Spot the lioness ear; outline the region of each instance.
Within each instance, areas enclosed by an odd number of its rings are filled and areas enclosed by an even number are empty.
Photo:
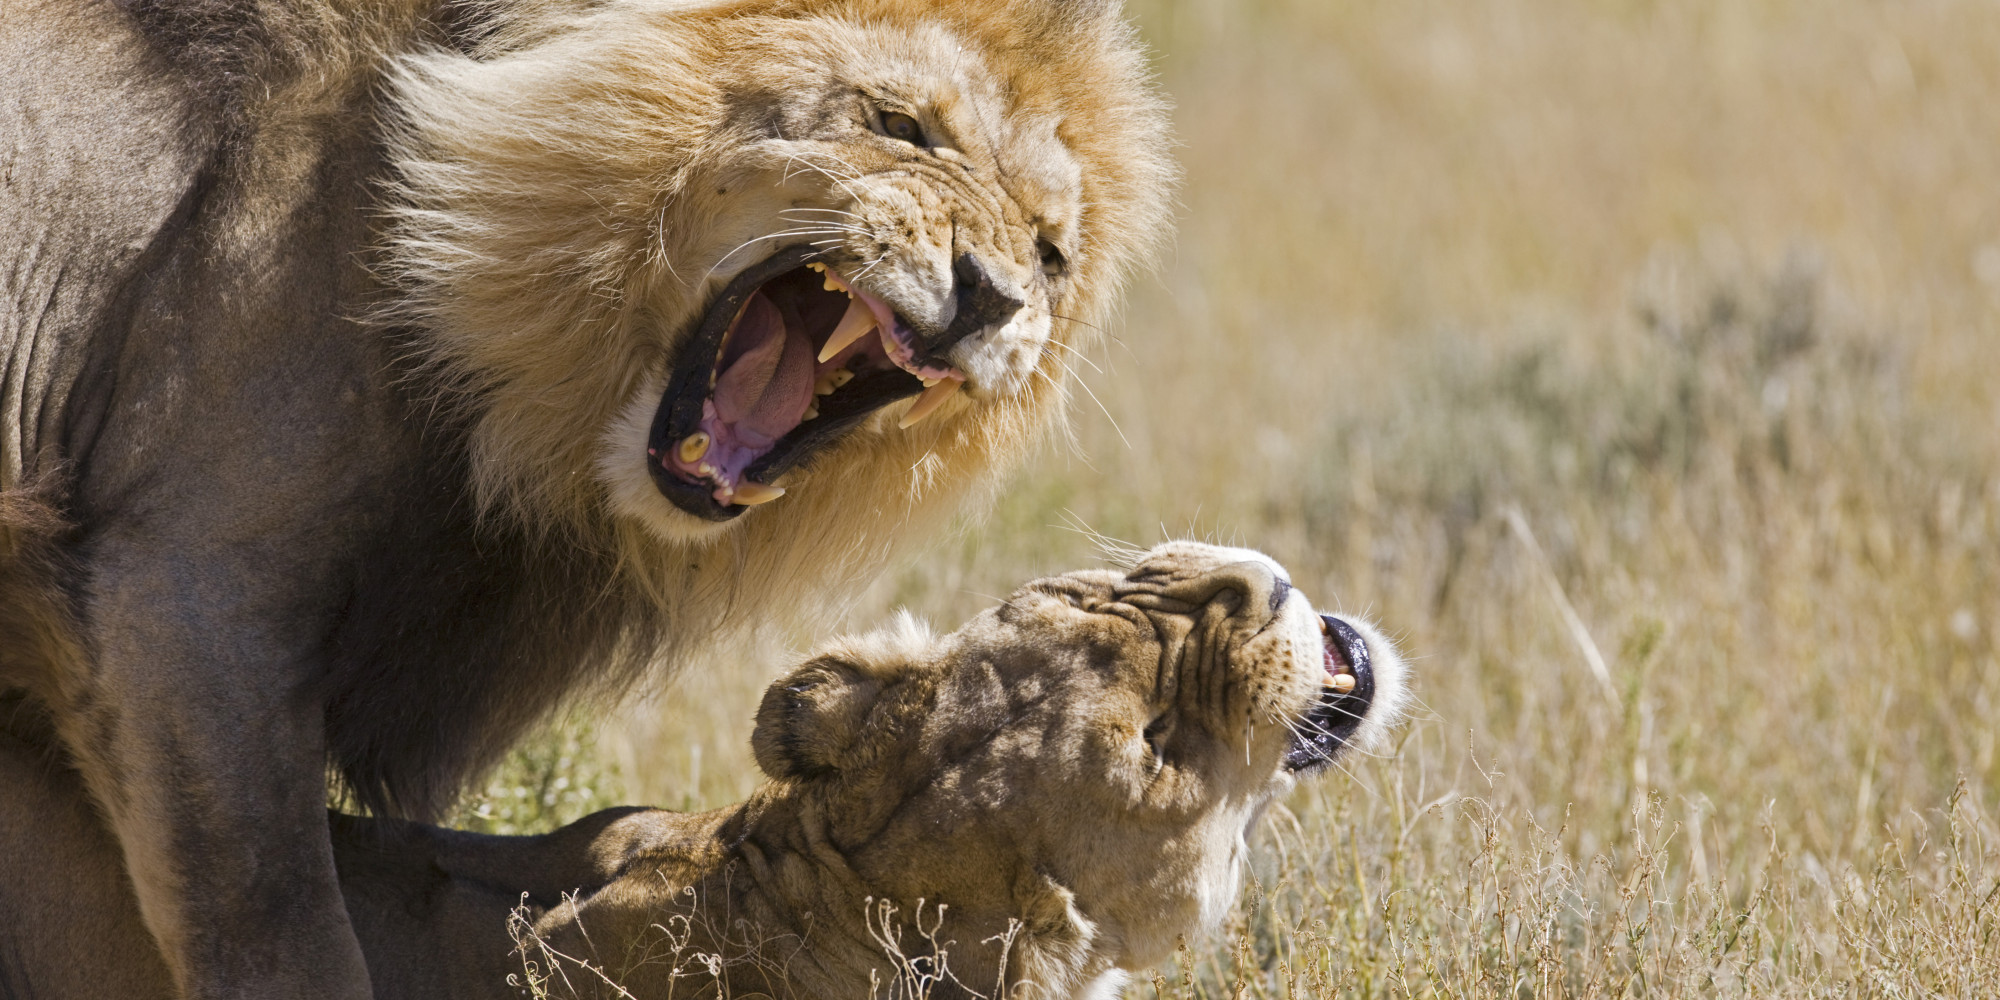
[[[832,657],[822,657],[809,662],[769,687],[758,709],[752,743],[756,763],[768,776],[781,779],[813,778],[838,771],[845,753],[853,746],[882,688],[881,682],[851,664]]]

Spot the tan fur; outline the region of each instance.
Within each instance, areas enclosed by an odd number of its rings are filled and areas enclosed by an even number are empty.
[[[336,822],[343,882],[380,996],[472,997],[511,994],[504,977],[533,972],[553,995],[613,996],[605,976],[641,999],[703,994],[720,977],[723,996],[862,997],[913,971],[944,977],[930,996],[1098,997],[1220,920],[1236,899],[1246,834],[1267,805],[1295,784],[1281,763],[1292,740],[1287,721],[1301,719],[1323,682],[1318,616],[1272,561],[1249,551],[1176,542],[1152,551],[1128,572],[1086,571],[1031,583],[950,635],[938,636],[906,616],[875,632],[831,642],[770,689],[758,713],[753,749],[772,779],[739,806],[702,814],[612,810],[541,838],[483,838],[437,830]],[[76,792],[17,752],[0,753],[0,785],[13,801],[36,801],[61,823],[0,830],[0,898],[63,907],[59,921],[16,912],[0,943],[29,956],[64,955],[85,931],[129,938],[139,932],[107,867],[108,842],[75,815]],[[1376,742],[1398,713],[1405,689],[1403,664],[1379,635],[1364,626],[1378,691],[1354,742]],[[146,948],[101,947],[106,975],[122,982],[162,972]],[[53,997],[77,995],[66,972],[30,966],[18,971]],[[509,934],[506,914],[526,895],[530,902]],[[70,881],[77,893],[49,893],[51,881]]]
[[[473,414],[474,477],[481,502],[497,515],[615,545],[635,580],[680,611],[759,603],[833,607],[820,594],[831,584],[871,574],[900,537],[927,535],[968,501],[977,502],[1057,424],[1070,386],[1066,356],[1091,344],[1128,276],[1159,247],[1174,173],[1165,155],[1162,110],[1115,7],[1030,0],[941,4],[908,0],[815,0],[790,3],[635,3],[520,13],[474,57],[440,52],[403,59],[394,80],[400,125],[392,148],[400,179],[385,270],[405,291],[392,315],[417,318],[426,334],[419,351],[446,378],[445,403]],[[1013,354],[970,383],[966,400],[908,432],[894,428],[903,406],[889,406],[809,468],[788,474],[784,499],[721,528],[674,510],[647,479],[643,447],[671,351],[714,294],[736,272],[787,244],[834,237],[860,261],[888,255],[871,280],[921,279],[940,226],[990,221],[979,252],[1020,272],[1035,265],[1032,220],[1045,220],[1073,239],[1072,279],[1060,302],[1038,301],[1011,327]],[[899,87],[937,100],[955,131],[948,161],[985,165],[995,212],[968,212],[965,192],[879,150],[880,138],[845,131],[759,136],[753,128],[817,104],[830,84]],[[688,574],[690,557],[720,546],[727,556]],[[827,219],[869,231],[826,230]]]
[[[1072,354],[1105,322],[1121,285],[1163,239],[1171,183],[1164,118],[1129,25],[1103,0],[383,0],[24,0],[0,5],[0,142],[10,153],[0,203],[8,249],[0,281],[0,699],[25,691],[112,833],[147,927],[180,991],[199,996],[363,996],[371,975],[342,903],[322,811],[330,778],[376,813],[431,818],[553,708],[694,662],[736,631],[835,612],[904,548],[987,496],[1061,418]],[[779,481],[790,493],[721,525],[672,507],[647,476],[647,424],[676,348],[731,276],[776,250],[811,243],[907,318],[932,320],[929,346],[968,377],[965,392],[922,425],[897,429],[908,404],[892,403]],[[901,101],[939,141],[896,144],[855,110]],[[1017,306],[956,309],[960,329],[944,313],[980,290]],[[980,280],[954,285],[956,261],[977,258]]]

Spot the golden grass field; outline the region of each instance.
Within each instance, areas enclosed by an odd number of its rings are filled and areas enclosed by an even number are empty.
[[[1252,889],[1231,926],[1134,989],[1138,997],[2000,997],[2000,148],[2000,6],[1969,1],[1800,2],[1153,0],[1134,7],[1175,102],[1186,174],[1178,249],[1080,371],[1075,449],[1051,448],[990,514],[860,600],[855,625],[903,604],[949,627],[1027,578],[1096,561],[1090,530],[1140,545],[1183,533],[1258,546],[1280,558],[1317,602],[1378,618],[1413,656],[1421,705],[1396,750],[1306,788],[1265,824]],[[746,742],[754,699],[804,636],[779,637],[593,727],[573,726],[520,756],[466,816],[492,829],[544,826],[617,799],[700,807],[734,800],[756,781]]]

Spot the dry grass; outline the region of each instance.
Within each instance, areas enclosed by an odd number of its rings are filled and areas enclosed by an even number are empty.
[[[1171,996],[2000,996],[2000,446],[2000,59],[2000,8],[1952,0],[1895,4],[1540,2],[1341,4],[1142,3],[1178,113],[1189,177],[1179,254],[1083,374],[1104,405],[1079,400],[1081,455],[1051,454],[985,521],[880,589],[873,610],[901,603],[954,622],[1027,577],[1093,561],[1081,524],[1139,544],[1190,531],[1270,550],[1322,602],[1374,615],[1415,654],[1424,708],[1397,752],[1307,789],[1266,827],[1255,890],[1221,943],[1202,942],[1138,993]],[[682,806],[729,801],[754,782],[745,739],[755,695],[782,659],[774,647],[700,676],[604,730],[603,751],[633,798]],[[548,823],[547,809],[501,810],[490,823]]]

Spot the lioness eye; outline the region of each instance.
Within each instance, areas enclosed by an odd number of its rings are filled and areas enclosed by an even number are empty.
[[[1062,252],[1053,242],[1042,238],[1037,244],[1042,270],[1045,275],[1052,278],[1060,276],[1064,272],[1065,262]]]
[[[1161,715],[1153,720],[1143,731],[1142,737],[1153,756],[1152,766],[1156,771],[1164,761],[1164,745],[1166,733],[1171,720],[1165,715]]]
[[[922,127],[912,116],[903,113],[887,112],[882,115],[881,122],[883,133],[888,136],[918,146],[927,145]]]

